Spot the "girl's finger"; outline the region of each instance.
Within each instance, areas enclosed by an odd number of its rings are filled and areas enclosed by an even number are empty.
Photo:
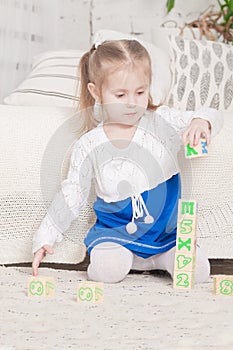
[[[182,140],[184,145],[186,146],[188,143],[189,129],[185,131],[182,136]]]
[[[35,257],[33,261],[32,266],[33,276],[37,276],[38,275],[38,271],[39,261],[37,257]]]
[[[53,250],[52,250],[51,246],[47,245],[44,245],[43,247],[45,255],[46,255],[46,252],[50,253],[48,254],[53,254]]]
[[[189,139],[190,147],[193,148],[195,135],[195,130],[190,130],[189,135]]]
[[[201,135],[200,131],[197,130],[194,136],[194,147],[198,145],[200,138],[200,133]]]

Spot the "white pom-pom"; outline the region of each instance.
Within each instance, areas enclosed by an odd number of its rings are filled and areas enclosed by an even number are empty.
[[[129,222],[126,226],[126,231],[130,234],[132,234],[136,232],[137,231],[137,227],[135,223],[133,222]]]
[[[154,218],[150,215],[148,215],[144,218],[144,222],[147,224],[150,224],[154,222]]]

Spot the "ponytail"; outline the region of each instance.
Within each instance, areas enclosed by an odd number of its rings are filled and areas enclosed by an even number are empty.
[[[94,118],[93,113],[93,109],[95,102],[95,100],[90,93],[87,86],[90,81],[89,67],[89,63],[90,57],[94,50],[94,44],[90,50],[83,55],[80,60],[79,67],[78,67],[80,79],[80,85],[78,95],[79,93],[79,101],[78,106],[76,111],[81,115],[78,117],[83,119],[81,128],[79,131],[80,136],[86,132],[92,129],[98,124]]]

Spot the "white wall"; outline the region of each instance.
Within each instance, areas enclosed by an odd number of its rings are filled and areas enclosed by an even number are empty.
[[[78,47],[88,49],[93,33],[100,29],[107,29],[118,30],[123,32],[136,34],[145,39],[153,42],[153,33],[156,27],[161,26],[165,21],[170,20],[175,21],[179,26],[198,17],[201,12],[208,8],[209,5],[217,3],[217,0],[176,0],[175,8],[167,16],[166,9],[166,0],[74,0],[59,0],[59,20],[58,29],[60,34],[59,45],[65,47],[74,48]],[[171,22],[166,24],[168,26],[175,26],[175,23]]]
[[[48,50],[77,49],[88,49],[92,41],[93,35],[98,29],[110,29],[133,34],[152,42],[156,43],[159,36],[157,28],[170,19],[175,22],[180,25],[195,18],[212,3],[216,4],[218,0],[176,0],[175,7],[168,16],[166,10],[166,0],[4,0],[0,0],[0,104],[3,97],[10,93],[26,76],[31,68],[32,57],[36,54]],[[175,26],[174,22],[170,22],[166,25]]]

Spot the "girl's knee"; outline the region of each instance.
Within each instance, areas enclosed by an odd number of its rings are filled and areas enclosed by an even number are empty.
[[[90,256],[90,264],[87,270],[88,277],[92,280],[107,283],[114,283],[119,282],[124,279],[129,272],[132,266],[133,258],[133,253],[126,248],[116,243],[112,242],[105,242],[100,244],[99,244],[92,249]]]

